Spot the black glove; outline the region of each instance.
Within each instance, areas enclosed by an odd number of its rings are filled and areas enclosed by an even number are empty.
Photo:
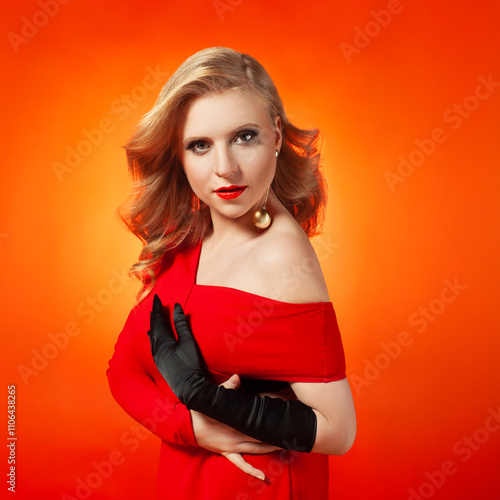
[[[174,304],[173,321],[178,337],[177,343],[169,323],[164,319],[162,301],[155,295],[151,313],[149,334],[153,358],[158,369],[180,401],[190,409],[197,411],[260,441],[290,450],[310,452],[315,442],[317,421],[315,413],[310,407],[297,400],[283,400],[279,398],[264,397],[218,386],[207,379],[205,365],[197,344],[193,337],[180,304]]]

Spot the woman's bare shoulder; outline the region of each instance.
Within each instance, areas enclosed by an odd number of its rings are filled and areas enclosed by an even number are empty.
[[[262,238],[255,255],[256,260],[259,264],[259,274],[266,287],[272,289],[273,298],[287,302],[297,303],[320,302],[328,302],[329,298],[327,288],[317,256],[307,236],[298,224],[284,222],[277,227],[264,238]]]

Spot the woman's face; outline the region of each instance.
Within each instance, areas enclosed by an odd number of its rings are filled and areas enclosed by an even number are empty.
[[[181,158],[187,178],[195,194],[210,207],[212,215],[235,219],[250,213],[261,205],[275,174],[276,164],[276,150],[281,148],[281,123],[278,115],[272,124],[258,97],[249,97],[236,91],[230,90],[219,94],[212,94],[196,99],[188,109],[181,133]]]

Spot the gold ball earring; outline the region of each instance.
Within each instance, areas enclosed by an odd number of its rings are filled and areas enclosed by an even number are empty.
[[[265,200],[262,208],[255,211],[252,217],[253,224],[259,229],[267,229],[271,225],[272,219],[269,213],[267,212],[266,207],[270,186],[269,186],[267,191]],[[280,152],[276,149],[276,156],[277,158]]]
[[[259,229],[267,229],[270,225],[272,221],[270,214],[266,210],[266,205],[268,197],[270,187],[269,185],[267,192],[265,201],[262,208],[255,211],[252,217],[253,224]]]

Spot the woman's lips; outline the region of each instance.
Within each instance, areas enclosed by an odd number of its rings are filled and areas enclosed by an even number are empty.
[[[225,199],[234,199],[240,196],[245,190],[247,186],[226,186],[215,190],[215,192],[220,198]]]

